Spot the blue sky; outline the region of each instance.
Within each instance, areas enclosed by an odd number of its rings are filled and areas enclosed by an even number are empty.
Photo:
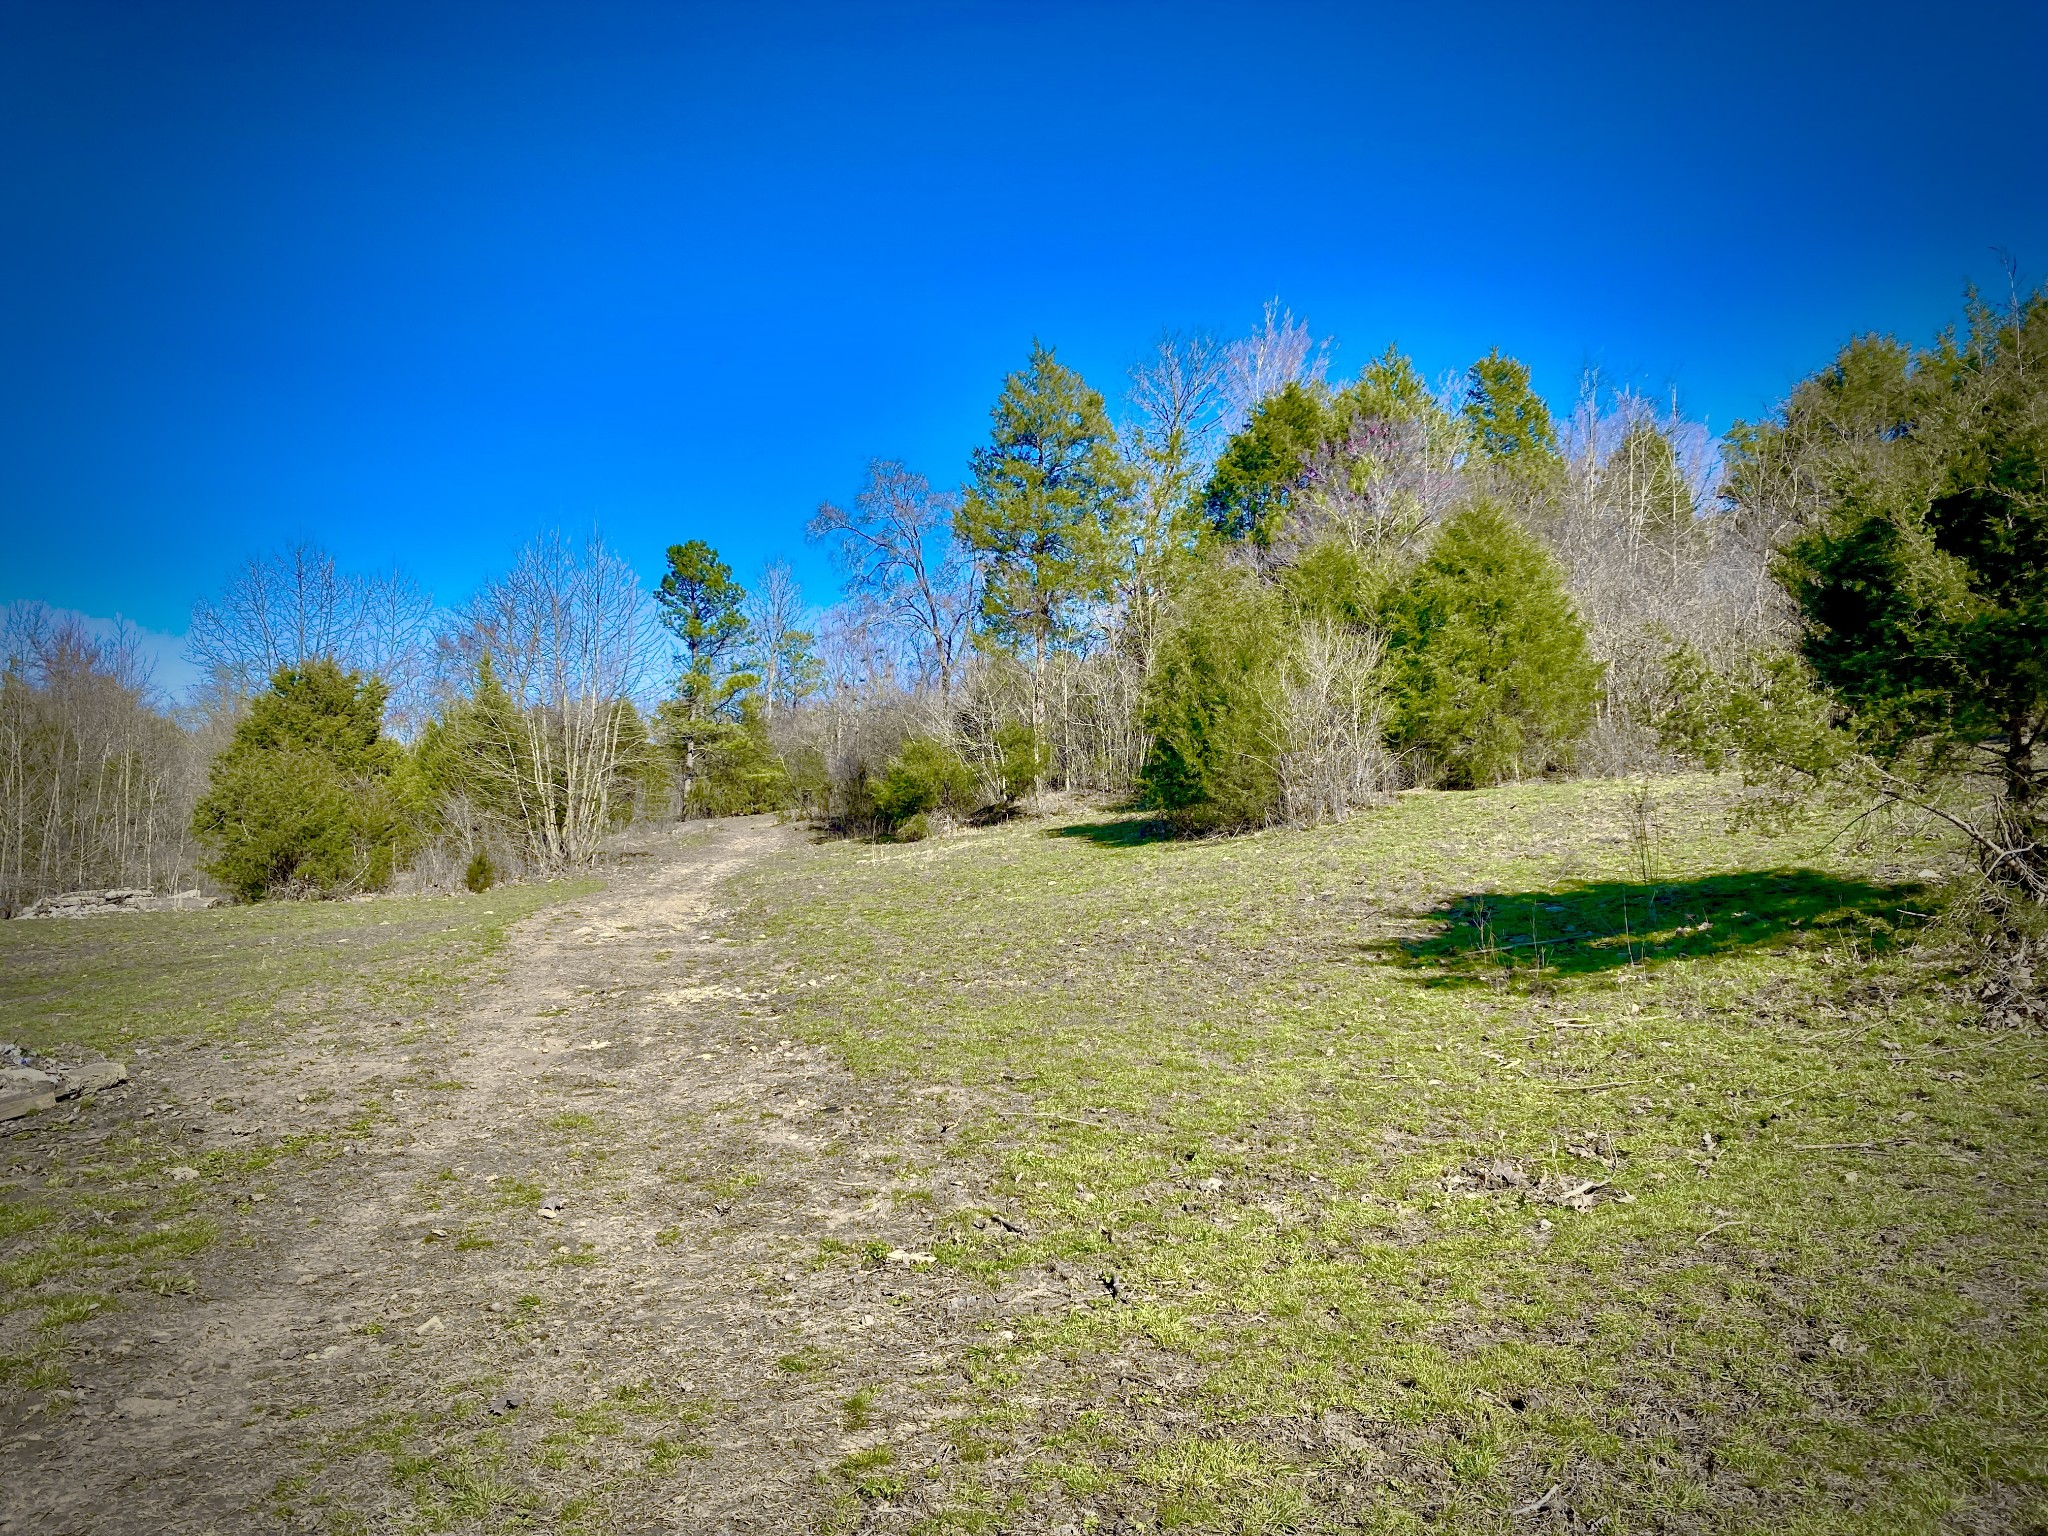
[[[29,598],[177,636],[191,606],[251,552],[311,536],[357,567],[403,563],[451,603],[543,526],[599,527],[652,575],[668,542],[708,537],[744,575],[781,553],[824,598],[829,568],[800,532],[817,501],[851,496],[869,456],[901,456],[940,482],[958,479],[1003,376],[1041,336],[1108,393],[1162,324],[1245,330],[1272,294],[1337,341],[1340,375],[1395,340],[1433,375],[1500,344],[1561,401],[1584,365],[1680,398],[1716,429],[1768,406],[1858,330],[1925,338],[1955,314],[1965,279],[2000,285],[1999,246],[2036,282],[2048,264],[2048,8],[2038,4],[1862,5],[725,5],[576,3],[116,4],[6,0],[0,22],[0,601]]]

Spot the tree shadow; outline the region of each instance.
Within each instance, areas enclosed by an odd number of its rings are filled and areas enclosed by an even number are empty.
[[[1915,882],[1881,886],[1801,868],[1733,873],[1677,882],[1572,882],[1551,890],[1463,895],[1420,916],[1443,926],[1429,937],[1390,937],[1361,946],[1392,964],[1431,970],[1427,985],[1465,985],[1495,982],[1503,968],[1541,970],[1564,979],[1679,958],[1699,958],[1741,949],[1800,941],[1801,935],[1854,936],[1875,950],[1891,946],[1899,930],[1926,917],[1913,903],[1927,888]]]
[[[1106,821],[1067,824],[1047,829],[1047,837],[1083,839],[1107,848],[1129,848],[1163,842],[1183,840],[1176,828],[1166,820],[1158,818],[1130,817]]]

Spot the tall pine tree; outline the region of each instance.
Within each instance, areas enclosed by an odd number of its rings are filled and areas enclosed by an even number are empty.
[[[1026,368],[1009,376],[992,414],[992,440],[972,453],[972,484],[955,516],[955,534],[982,570],[981,631],[987,639],[1021,656],[1033,675],[1033,728],[1043,731],[1043,668],[1052,654],[1083,639],[1086,605],[1109,589],[1108,534],[1129,491],[1129,469],[1117,452],[1116,437],[1100,394],[1057,360],[1052,350],[1035,343]]]

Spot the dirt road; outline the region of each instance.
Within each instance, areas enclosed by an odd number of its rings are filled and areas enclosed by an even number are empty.
[[[797,834],[761,819],[691,829],[627,861],[602,893],[521,923],[500,976],[467,985],[431,1019],[366,1017],[258,1053],[169,1056],[146,1093],[93,1108],[112,1126],[161,1096],[198,1144],[253,1146],[325,1128],[322,1155],[286,1155],[222,1198],[220,1242],[198,1262],[196,1295],[131,1299],[78,1329],[72,1400],[0,1427],[0,1530],[16,1533],[468,1529],[783,1532],[826,1525],[888,1531],[912,1522],[890,1468],[947,1456],[947,1407],[961,1350],[997,1323],[999,1302],[919,1263],[945,1213],[974,1196],[933,1158],[957,1109],[944,1089],[869,1098],[826,1055],[777,1036],[774,995],[801,983],[717,910],[722,880]],[[206,1113],[225,1094],[234,1113]]]

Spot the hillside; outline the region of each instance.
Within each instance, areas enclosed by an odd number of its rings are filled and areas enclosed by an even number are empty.
[[[2030,1531],[2045,1518],[2039,1039],[1989,1018],[1916,933],[1941,872],[1924,847],[1854,845],[1820,822],[1770,835],[1728,831],[1724,784],[1698,778],[1411,794],[1335,827],[1190,842],[1088,806],[908,846],[814,839],[753,819],[655,837],[587,888],[6,925],[0,1035],[132,1053],[133,1086],[6,1129],[5,1510],[15,1529],[182,1529],[181,1518],[310,1530]]]

